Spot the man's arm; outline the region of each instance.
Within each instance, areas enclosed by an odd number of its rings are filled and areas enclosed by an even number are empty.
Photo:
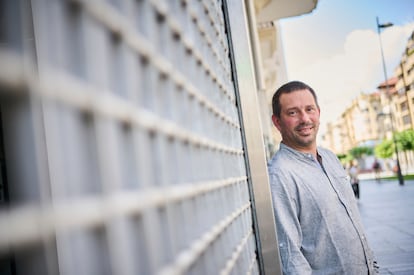
[[[273,203],[276,223],[280,254],[281,256],[283,272],[285,274],[311,274],[312,270],[307,260],[301,251],[302,237],[303,239],[301,227],[298,216],[299,216],[300,208],[295,188],[293,187],[295,182],[290,182],[285,178],[280,175],[270,174],[270,179]]]

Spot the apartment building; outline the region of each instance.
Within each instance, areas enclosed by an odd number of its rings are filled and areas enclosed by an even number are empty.
[[[394,98],[393,104],[395,105],[395,109],[397,116],[396,127],[398,131],[409,129],[414,129],[414,30],[409,38],[404,52],[401,59],[400,63],[395,70],[394,74],[398,79],[395,88],[397,90],[397,94]]]
[[[346,142],[350,143],[348,139],[343,138],[344,133],[342,127],[343,123],[344,123],[342,119],[340,119],[334,122],[328,122],[326,132],[327,133],[322,136],[322,140],[323,146],[329,149],[338,154],[345,154],[346,152],[346,148],[349,148],[350,145]]]
[[[398,97],[398,92],[396,88],[396,84],[398,81],[398,77],[393,77],[383,82],[377,87],[380,95],[381,110],[380,108],[379,112],[379,116],[377,117],[380,131],[378,138],[381,139],[392,139],[393,131],[397,129],[396,126],[398,116],[397,113],[398,108],[398,104],[396,104]]]
[[[379,93],[375,93],[371,94],[359,94],[346,109],[337,121],[328,125],[326,133],[323,138],[324,145],[326,146],[338,154],[345,154],[354,147],[359,146],[371,146],[378,138],[379,132],[377,120],[377,114],[381,107],[380,102],[380,97]]]

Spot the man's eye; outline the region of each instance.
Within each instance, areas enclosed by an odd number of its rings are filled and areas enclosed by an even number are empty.
[[[297,112],[295,111],[289,111],[288,114],[289,116],[293,116],[297,114]]]

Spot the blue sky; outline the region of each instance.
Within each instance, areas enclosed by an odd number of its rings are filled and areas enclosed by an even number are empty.
[[[376,26],[376,16],[380,18],[380,23],[392,22],[394,26],[382,30],[381,36],[383,44],[388,76],[391,77],[402,55],[409,36],[414,30],[414,0],[319,0],[316,9],[311,13],[304,15],[280,20],[281,29],[289,80],[299,79],[306,82],[315,88],[318,94],[321,107],[321,129],[323,133],[326,122],[332,121],[342,113],[347,105],[360,93],[370,93],[375,91],[379,83],[384,81],[384,75],[382,69],[379,41]]]

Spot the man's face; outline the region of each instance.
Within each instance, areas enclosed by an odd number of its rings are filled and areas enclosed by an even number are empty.
[[[280,101],[281,111],[280,118],[273,116],[272,120],[274,124],[280,132],[284,143],[290,147],[299,151],[309,152],[310,151],[316,150],[316,136],[318,131],[319,125],[320,110],[317,105],[314,98],[309,90],[299,90],[290,93],[282,94],[279,99]]]

